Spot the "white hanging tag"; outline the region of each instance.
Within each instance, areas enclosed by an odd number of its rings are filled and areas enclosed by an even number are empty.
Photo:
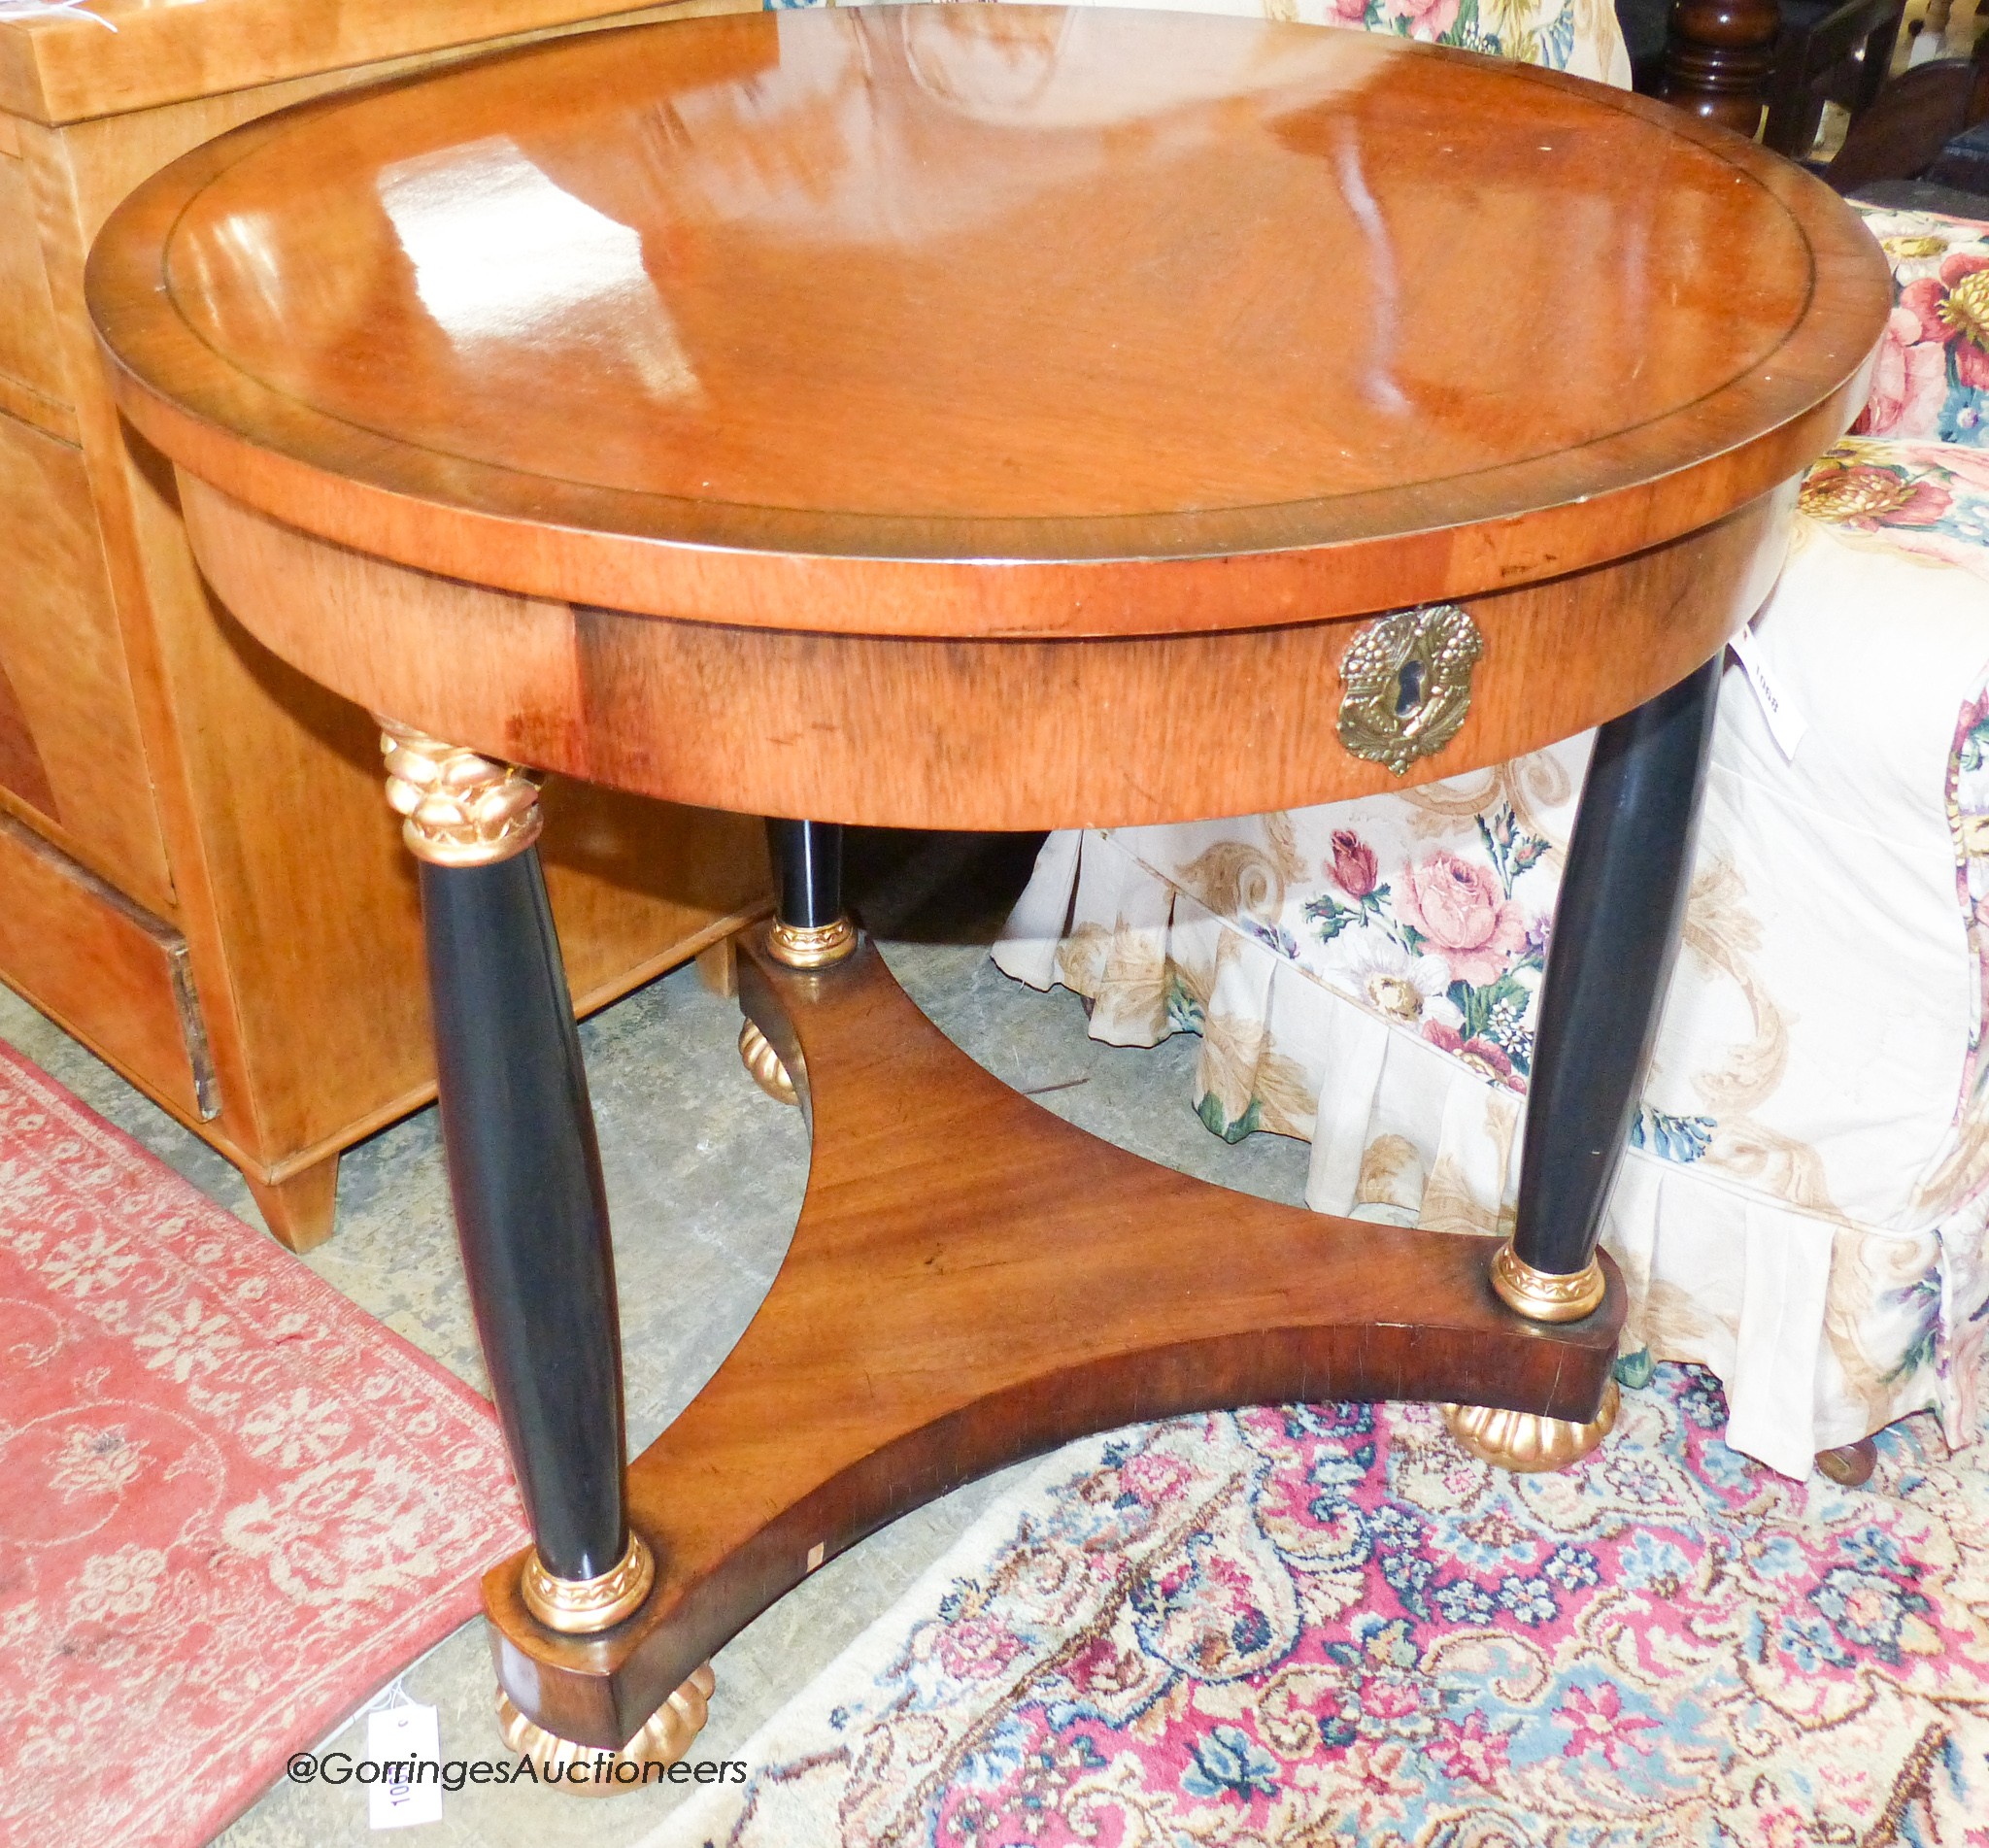
[[[1750,623],[1732,638],[1731,646],[1753,689],[1771,736],[1786,760],[1793,760],[1806,729],[1806,722],[1779,689],[1766,661],[1765,653]]]
[[[378,1765],[398,1767],[393,1782],[383,1779],[368,1786],[369,1826],[376,1831],[440,1821],[442,1814],[437,1709],[409,1701],[370,1711],[367,1717],[367,1758]]]

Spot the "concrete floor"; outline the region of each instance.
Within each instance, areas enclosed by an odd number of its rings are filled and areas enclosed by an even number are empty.
[[[754,1314],[784,1256],[805,1183],[808,1144],[799,1115],[761,1096],[736,1059],[737,1007],[707,991],[689,966],[641,989],[582,1027],[616,1235],[631,1444],[644,1447],[708,1379]],[[895,973],[936,1025],[987,1068],[1074,1123],[1184,1171],[1292,1203],[1302,1199],[1306,1147],[1266,1135],[1230,1147],[1204,1130],[1189,1106],[1197,1041],[1184,1036],[1147,1053],[1091,1042],[1080,1003],[1062,991],[1042,996],[1008,981],[988,960],[985,945],[1027,865],[1027,842],[990,854],[961,841],[886,841],[855,852],[853,879]],[[435,1113],[429,1108],[349,1152],[341,1170],[336,1235],[305,1260],[321,1277],[480,1390],[486,1389],[450,1220]],[[718,1694],[694,1757],[734,1758],[755,1730],[894,1600],[999,1492],[1001,1477],[974,1484],[902,1521],[830,1562],[717,1656]],[[600,1800],[482,1786],[445,1797],[442,1822],[405,1831],[405,1839],[498,1848],[623,1848],[655,1828],[683,1793],[657,1787]],[[257,1213],[236,1171],[26,1005],[0,990],[0,1034],[220,1203],[256,1226]],[[405,1675],[407,1692],[438,1708],[443,1758],[501,1758],[481,1620],[455,1633]],[[219,1839],[227,1848],[327,1848],[371,1840],[362,1789],[279,1784]],[[365,1722],[355,1717],[328,1744],[363,1758]]]

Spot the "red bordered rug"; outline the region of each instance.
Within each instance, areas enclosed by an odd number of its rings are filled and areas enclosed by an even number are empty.
[[[481,1572],[524,1542],[520,1506],[489,1405],[6,1048],[0,1045],[0,1840],[47,1847],[203,1843],[393,1673],[475,1613]]]

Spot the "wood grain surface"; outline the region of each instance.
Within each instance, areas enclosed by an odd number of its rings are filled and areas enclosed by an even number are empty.
[[[596,1638],[556,1637],[520,1601],[521,1554],[486,1577],[500,1680],[515,1700],[562,1737],[618,1747],[698,1663],[816,1566],[886,1522],[989,1470],[1090,1431],[1200,1409],[1337,1398],[1457,1398],[1579,1420],[1593,1416],[1614,1351],[1626,1298],[1612,1263],[1605,1304],[1583,1323],[1528,1325],[1495,1297],[1487,1274],[1497,1241],[1337,1219],[1215,1188],[1120,1150],[1065,1124],[984,1071],[925,1020],[866,943],[852,961],[814,976],[784,969],[758,952],[740,960],[741,998],[795,1078],[814,1138],[807,1193],[792,1242],[770,1294],[719,1373],[629,1470],[629,1520],[657,1554],[657,1587],[636,1615]]]
[[[433,56],[454,48],[519,39],[590,24],[596,11],[587,0],[426,0],[415,7],[400,0],[91,0],[82,16],[75,12],[0,19],[0,108],[50,125],[102,118],[414,55]],[[629,19],[727,9],[741,0],[673,0],[671,5],[624,11]]]
[[[174,899],[130,679],[91,500],[85,458],[75,446],[0,413],[0,556],[6,576],[0,589],[0,669],[12,686],[14,710],[44,772],[39,784],[15,782],[0,770],[0,788],[19,800],[60,846],[159,916],[173,917]]]
[[[1365,35],[1243,19],[1100,9],[916,7],[730,16],[570,40],[271,118],[181,160],[120,208],[93,252],[89,299],[129,416],[181,465],[263,513],[364,552],[527,594],[739,625],[987,638],[1166,633],[1312,621],[1558,577],[1688,533],[1786,482],[1849,423],[1889,302],[1883,258],[1845,206],[1797,169],[1670,110],[1558,75]]]
[[[1794,482],[1687,537],[1572,576],[1470,600],[1485,642],[1467,720],[1451,743],[1399,777],[1342,749],[1334,736],[1340,656],[1363,626],[1357,620],[1160,637],[991,641],[787,632],[631,616],[492,590],[407,569],[282,526],[182,473],[188,528],[218,592],[288,662],[353,700],[490,754],[654,796],[772,815],[871,824],[981,829],[1133,824],[1247,813],[1380,791],[1502,760],[1612,717],[1669,687],[1705,659],[1761,605],[1779,567]]]
[[[17,152],[0,152],[0,373],[42,399],[60,402],[68,395],[55,335],[54,315],[36,226],[29,177]]]
[[[185,937],[7,814],[0,813],[0,976],[119,1072],[137,1081],[194,1123],[214,1114],[215,1076],[189,976]]]

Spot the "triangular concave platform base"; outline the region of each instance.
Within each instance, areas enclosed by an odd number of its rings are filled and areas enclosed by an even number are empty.
[[[1210,1186],[1125,1152],[1062,1122],[982,1070],[921,1014],[866,941],[846,963],[803,975],[756,955],[740,961],[741,1003],[779,1052],[809,1113],[814,1145],[808,1188],[789,1254],[758,1316],[703,1392],[629,1469],[630,1519],[657,1559],[657,1586],[637,1614],[591,1639],[557,1636],[529,1617],[519,1596],[520,1555],[485,1580],[500,1681],[519,1707],[559,1736],[611,1748],[632,1733],[697,1665],[825,1560],[892,1520],[993,1469],[1087,1433],[1185,1412],[1328,1399],[1436,1399],[1499,1405],[1579,1422],[1595,1415],[1614,1354],[1625,1295],[1612,1266],[1604,1305],[1586,1321],[1553,1327],[1524,1321],[1498,1299],[1488,1281],[1496,1241],[1327,1217]]]

